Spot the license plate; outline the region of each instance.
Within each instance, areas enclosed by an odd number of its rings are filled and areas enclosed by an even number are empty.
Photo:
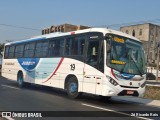
[[[128,90],[127,93],[127,94],[131,95],[134,94],[134,91],[132,91]]]

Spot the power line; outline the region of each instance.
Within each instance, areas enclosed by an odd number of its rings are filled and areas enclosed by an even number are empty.
[[[21,26],[17,26],[13,25],[5,24],[0,23],[1,26],[11,27],[15,28],[24,29],[32,30],[39,31],[42,29],[30,28]]]
[[[160,21],[160,19],[151,19],[153,20],[148,20],[133,22],[122,23],[112,24],[104,25],[96,26],[93,27],[101,27],[114,28],[124,26],[134,25],[137,24],[150,23],[159,23]]]
[[[101,27],[114,28],[123,26],[127,26],[136,24],[149,23],[154,23],[152,22],[157,23],[159,23],[160,21],[160,19],[153,19],[151,20],[140,21],[134,22],[118,23],[105,25],[93,26],[91,27]],[[26,27],[22,26],[19,26],[7,24],[0,23],[1,26],[12,27],[12,28],[25,29],[37,31],[41,31],[41,29],[33,28]]]

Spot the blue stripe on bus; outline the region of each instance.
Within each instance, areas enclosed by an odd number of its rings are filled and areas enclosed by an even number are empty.
[[[62,58],[18,58],[18,62],[25,71],[26,71],[27,75],[34,79],[45,80],[56,70],[57,66],[59,63],[61,59]]]
[[[72,33],[70,32],[65,33],[61,32],[63,33],[59,32],[55,32],[57,33],[51,33],[47,35],[37,38],[33,38],[24,40],[18,41],[7,43],[4,45],[14,45],[24,43],[37,41],[42,40],[48,40],[48,38],[61,37],[65,37],[63,36],[69,35]]]
[[[20,41],[13,42],[8,45],[11,45],[18,44],[31,42],[42,40],[44,39],[45,40],[47,38],[43,37],[42,38],[38,38],[28,39]]]
[[[37,65],[39,62],[40,58],[18,58],[18,61],[22,68],[29,72],[34,70]]]

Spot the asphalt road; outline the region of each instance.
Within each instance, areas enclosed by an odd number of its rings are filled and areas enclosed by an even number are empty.
[[[1,113],[4,111],[18,111],[23,113],[31,111],[37,112],[35,111],[41,112],[45,115],[46,114],[53,116],[55,117],[50,118],[52,117],[37,118],[38,120],[41,119],[62,119],[75,120],[75,116],[77,120],[81,120],[79,119],[88,120],[93,120],[120,119],[147,119],[151,118],[146,116],[142,116],[141,111],[145,113],[157,113],[157,111],[160,111],[159,107],[148,106],[144,104],[140,104],[135,102],[126,101],[122,101],[117,98],[119,97],[113,97],[111,100],[107,101],[100,101],[99,97],[97,96],[89,95],[85,94],[79,99],[69,99],[65,91],[58,89],[35,85],[31,85],[22,89],[18,87],[16,82],[0,77],[0,109]],[[29,118],[23,118],[16,117],[11,119],[20,120],[26,120]],[[133,112],[132,116],[133,115],[137,113],[141,116],[137,117],[130,117]],[[152,117],[152,120],[153,119],[159,119],[159,117]],[[49,111],[44,113],[43,112],[43,111]]]

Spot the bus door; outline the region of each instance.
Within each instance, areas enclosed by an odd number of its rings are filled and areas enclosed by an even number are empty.
[[[83,87],[83,91],[89,93],[97,94],[101,94],[101,89],[102,83],[101,85],[103,78],[103,74],[100,70],[100,64],[99,64],[101,56],[99,53],[100,53],[100,40],[98,39],[89,39],[87,46],[87,50],[86,59],[85,64],[86,62],[84,69],[84,74]],[[104,66],[103,64],[102,66]]]

